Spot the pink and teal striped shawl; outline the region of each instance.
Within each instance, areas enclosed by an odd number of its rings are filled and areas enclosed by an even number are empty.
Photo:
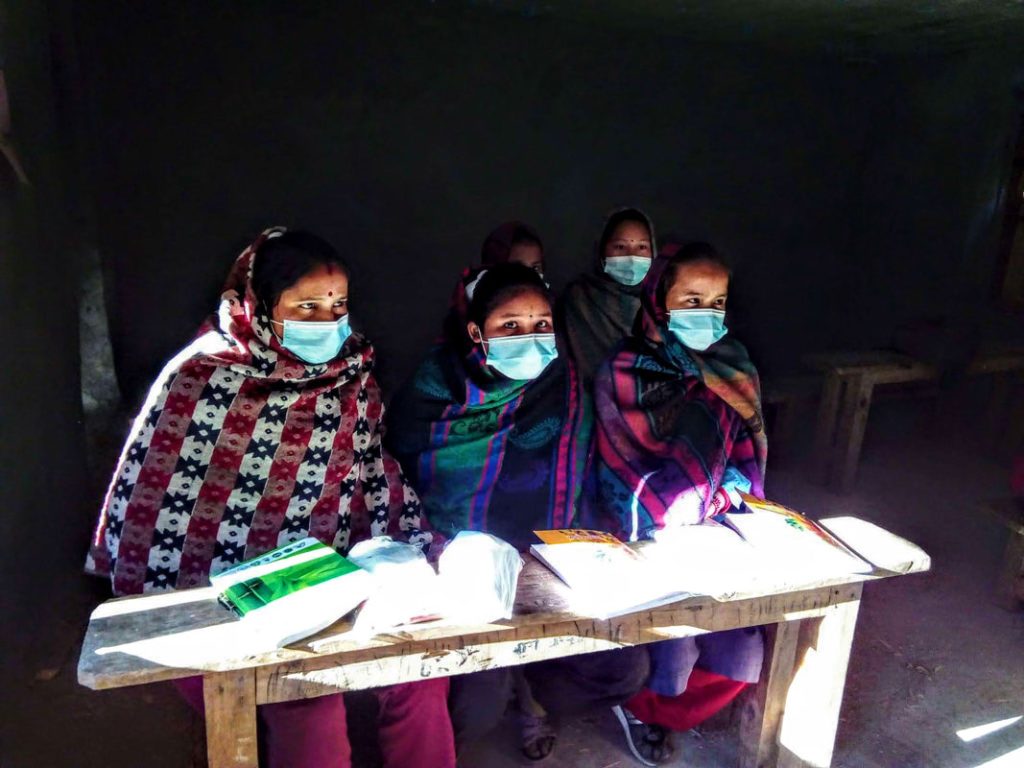
[[[589,452],[592,423],[591,408],[575,370],[563,353],[537,379],[527,382],[512,381],[489,370],[478,347],[466,353],[452,340],[436,347],[392,401],[388,426],[388,445],[402,463],[421,498],[433,529],[449,537],[464,529],[490,532],[523,550],[534,541],[533,530],[574,526]]]
[[[743,345],[729,335],[701,354],[686,348],[666,331],[667,315],[657,304],[656,291],[668,260],[659,257],[643,284],[642,306],[633,335],[602,365],[595,380],[596,448],[584,525],[611,530],[624,538],[643,538],[661,527],[701,522],[709,512],[711,501],[729,466],[751,481],[751,493],[762,497],[767,449],[761,406],[759,376]]]

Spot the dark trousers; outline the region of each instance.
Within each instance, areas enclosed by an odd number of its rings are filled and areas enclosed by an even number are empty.
[[[555,719],[569,717],[590,709],[621,704],[642,689],[649,675],[649,659],[645,647],[639,646],[538,662],[522,668],[535,700]],[[512,667],[452,677],[449,705],[456,742],[460,744],[476,740],[490,732],[499,722],[513,693],[514,685]]]

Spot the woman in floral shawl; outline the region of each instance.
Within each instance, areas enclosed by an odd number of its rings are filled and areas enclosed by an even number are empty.
[[[660,529],[699,523],[742,503],[739,490],[762,497],[767,448],[761,408],[758,374],[742,344],[727,333],[724,316],[731,270],[721,256],[706,243],[690,243],[670,257],[658,257],[642,284],[642,305],[633,334],[601,368],[595,381],[596,455],[584,525],[610,530],[630,542],[649,537]],[[667,730],[687,730],[725,704],[759,676],[764,647],[760,631],[752,628],[650,645],[652,672],[647,688],[616,711],[636,756],[650,764],[667,760],[673,748]]]
[[[107,494],[87,561],[87,571],[110,579],[115,595],[205,586],[211,574],[309,535],[344,552],[359,539],[391,533],[425,544],[419,499],[381,443],[383,410],[381,394],[373,376],[374,352],[368,340],[348,327],[349,269],[330,245],[313,235],[276,228],[266,231],[235,261],[216,320],[207,322],[197,338],[167,364],[135,422]],[[387,765],[454,765],[454,747],[446,707],[447,681],[439,680],[380,689],[380,740]],[[261,707],[267,765],[346,768],[350,763],[343,699],[341,695]],[[191,701],[202,703],[197,679],[180,686]]]

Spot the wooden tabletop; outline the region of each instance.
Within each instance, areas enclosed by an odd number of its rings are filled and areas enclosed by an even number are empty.
[[[520,578],[513,619],[479,626],[421,625],[368,639],[353,639],[347,620],[289,647],[268,652],[249,650],[233,616],[217,603],[214,590],[209,588],[109,600],[92,613],[79,661],[78,682],[96,690],[233,670],[261,668],[260,703],[295,699],[293,686],[317,686],[316,670],[333,668],[331,680],[323,684],[332,689],[353,690],[426,676],[454,674],[554,657],[724,629],[790,620],[822,606],[858,598],[862,581],[929,570],[930,557],[916,546],[866,521],[847,517],[821,521],[876,568],[870,573],[817,578],[764,579],[746,593],[733,595],[726,601],[697,596],[666,606],[606,620],[593,620],[572,611],[570,590],[539,562],[528,556]],[[409,660],[408,665],[397,664],[395,657]]]
[[[907,354],[888,350],[860,350],[823,352],[804,355],[802,359],[805,365],[815,370],[845,376],[863,374],[885,379],[878,383],[900,383],[904,381],[925,380],[938,377],[940,371],[936,366],[919,360]],[[1013,344],[983,349],[966,369],[969,374],[989,374],[1024,370],[1024,348]]]

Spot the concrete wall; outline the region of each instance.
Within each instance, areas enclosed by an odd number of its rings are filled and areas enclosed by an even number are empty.
[[[294,13],[292,4],[239,4],[232,9],[189,4],[94,3],[78,11],[95,103],[100,250],[107,264],[115,352],[122,384],[134,395],[213,307],[226,269],[241,246],[265,225],[280,223],[312,229],[333,241],[357,266],[352,315],[379,345],[384,384],[390,388],[408,373],[435,334],[457,271],[474,258],[490,226],[516,216],[536,224],[547,242],[555,287],[589,264],[590,248],[604,211],[623,202],[647,207],[660,229],[712,240],[731,252],[739,266],[735,300],[754,323],[743,330],[764,365],[775,370],[792,367],[801,351],[828,346],[884,344],[907,318],[949,310],[974,312],[987,296],[993,260],[992,225],[1019,113],[1012,86],[1023,57],[996,44],[968,44],[922,54],[882,50],[852,57],[814,43],[792,47],[764,39],[698,44],[668,24],[573,23],[560,17],[498,12],[479,5],[399,3]]]

